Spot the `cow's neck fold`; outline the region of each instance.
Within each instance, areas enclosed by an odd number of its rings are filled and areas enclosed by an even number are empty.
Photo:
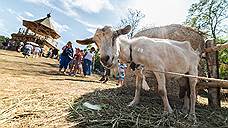
[[[123,63],[127,63],[131,61],[131,56],[130,58],[131,53],[130,50],[130,46],[131,46],[129,42],[125,40],[120,40],[119,44],[120,46],[120,51],[119,55],[120,61],[125,62]]]

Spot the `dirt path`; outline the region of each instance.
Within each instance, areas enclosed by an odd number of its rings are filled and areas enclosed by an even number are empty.
[[[68,113],[67,109],[69,109],[71,104],[75,98],[77,98],[86,93],[92,92],[97,89],[104,89],[111,88],[115,87],[113,83],[106,84],[102,84],[97,81],[99,79],[98,76],[93,76],[85,78],[81,77],[74,77],[59,75],[57,73],[58,67],[58,63],[56,60],[44,58],[39,58],[35,59],[31,58],[26,59],[19,53],[10,51],[0,50],[0,128],[7,127],[59,127],[68,127],[72,125],[71,123],[66,121],[66,117]]]

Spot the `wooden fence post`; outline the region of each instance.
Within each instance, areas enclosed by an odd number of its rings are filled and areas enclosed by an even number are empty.
[[[217,65],[218,59],[217,61],[218,52],[209,52],[211,53],[206,53],[206,57],[208,69],[208,77],[215,78],[219,78],[219,74],[218,73],[219,69],[216,67],[218,67]],[[208,102],[209,106],[214,107],[219,107],[221,106],[220,99],[220,92],[221,88],[219,87],[215,88],[208,88]],[[206,43],[206,48],[214,47],[216,45],[214,40],[207,40]]]

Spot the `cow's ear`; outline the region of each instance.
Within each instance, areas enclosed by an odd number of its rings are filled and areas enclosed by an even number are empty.
[[[76,42],[82,45],[86,45],[91,44],[96,42],[92,40],[94,39],[92,38],[86,38],[88,39],[80,40],[76,40]]]
[[[131,31],[131,27],[132,26],[128,25],[122,29],[120,29],[116,31],[118,35],[124,35],[130,32]]]

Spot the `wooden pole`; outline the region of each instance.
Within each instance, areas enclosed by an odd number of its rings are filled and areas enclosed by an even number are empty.
[[[200,82],[198,83],[197,84],[197,88],[216,88],[220,87],[224,89],[228,89],[228,83],[226,82]]]
[[[216,46],[205,48],[207,49],[203,49],[205,50],[203,51],[208,53],[209,52],[213,52],[224,49],[228,48],[228,42],[224,44],[217,44]]]
[[[206,57],[208,68],[208,76],[214,78],[219,78],[218,74],[218,70],[219,70],[217,67],[217,52],[209,52],[211,53],[206,53]],[[214,87],[212,88],[208,88],[208,100],[209,106],[214,107],[219,107],[221,106],[220,99],[220,92],[221,88],[219,87]],[[216,47],[215,46],[215,41],[213,40],[207,40],[206,43],[206,48]]]

